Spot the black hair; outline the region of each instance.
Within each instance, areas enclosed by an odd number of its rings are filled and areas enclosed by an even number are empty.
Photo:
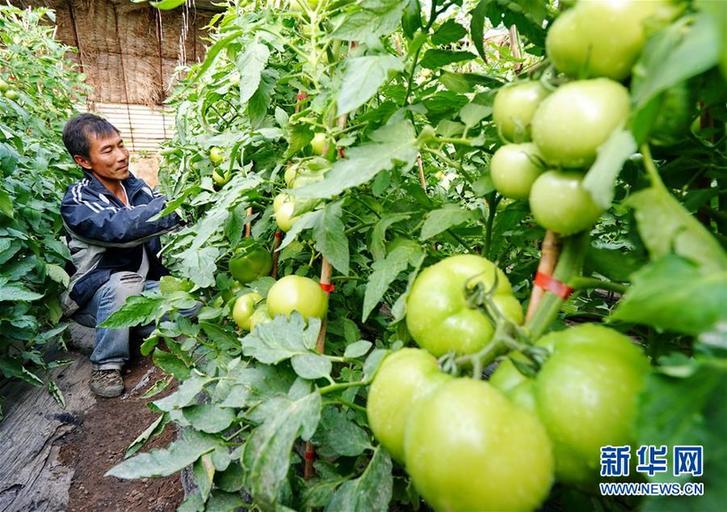
[[[120,134],[119,130],[105,119],[94,114],[88,113],[83,113],[74,117],[67,122],[64,127],[62,136],[64,144],[72,157],[78,155],[89,158],[89,145],[88,135],[92,134],[96,136],[107,136],[113,133]]]

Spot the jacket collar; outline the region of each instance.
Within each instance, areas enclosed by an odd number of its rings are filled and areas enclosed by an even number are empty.
[[[85,172],[84,181],[87,181],[89,190],[97,194],[101,194],[105,195],[109,198],[114,200],[121,205],[120,201],[116,197],[113,193],[90,172]],[[128,178],[122,181],[130,201],[132,204],[132,199],[138,190],[145,186],[145,182],[137,178],[132,174],[130,173]]]

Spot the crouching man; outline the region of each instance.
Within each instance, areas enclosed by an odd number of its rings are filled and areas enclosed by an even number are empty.
[[[68,187],[61,205],[61,213],[75,270],[67,291],[62,298],[65,314],[83,325],[96,328],[94,349],[91,355],[93,367],[89,388],[100,397],[118,397],[124,390],[121,369],[130,356],[130,329],[109,329],[97,327],[124,304],[127,298],[158,287],[159,278],[168,273],[157,256],[161,248],[159,236],[174,229],[180,221],[176,213],[149,221],[165,208],[166,199],[129,172],[129,154],[117,129],[103,118],[90,114],[82,114],[67,122],[63,131],[63,141],[72,158],[84,171],[84,179]]]

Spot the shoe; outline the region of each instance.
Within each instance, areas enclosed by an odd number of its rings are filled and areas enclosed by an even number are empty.
[[[92,392],[101,397],[111,398],[120,396],[124,390],[124,385],[120,370],[116,369],[111,369],[109,370],[93,370],[89,384]]]

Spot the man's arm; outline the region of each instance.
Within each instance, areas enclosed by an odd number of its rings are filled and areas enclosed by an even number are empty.
[[[118,208],[111,206],[100,207],[99,203],[90,203],[70,193],[64,197],[61,207],[61,213],[66,230],[76,238],[97,245],[112,247],[131,247],[139,245],[150,239],[170,231],[181,221],[176,214],[167,215],[154,221],[148,221],[164,209],[166,200],[164,197],[157,197],[147,204],[135,206],[131,208]]]

